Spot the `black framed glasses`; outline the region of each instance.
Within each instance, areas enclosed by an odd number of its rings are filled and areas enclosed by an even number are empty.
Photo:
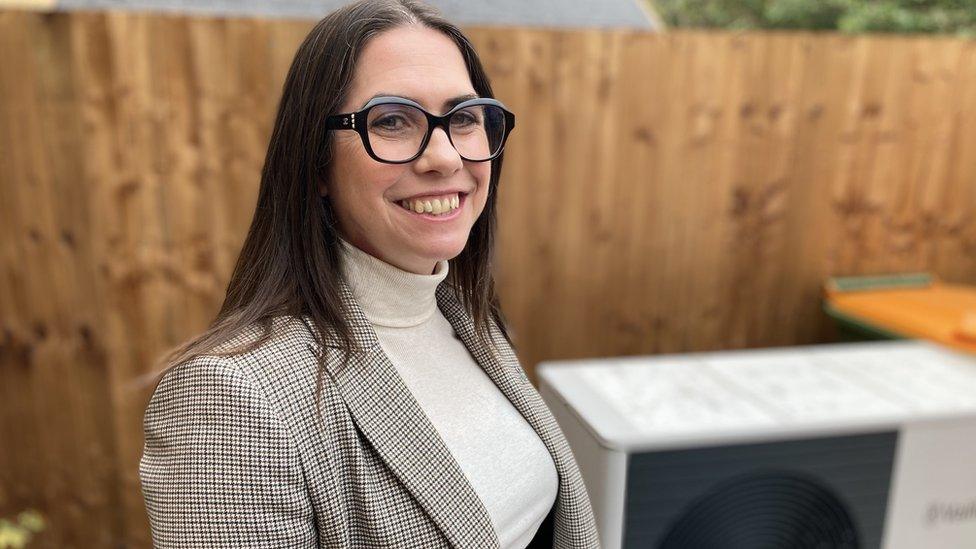
[[[515,116],[500,102],[491,98],[475,98],[459,103],[442,116],[431,114],[413,100],[392,96],[385,96],[372,99],[358,112],[328,116],[325,127],[336,130],[352,130],[358,133],[368,154],[379,162],[395,164],[408,163],[419,157],[425,149],[435,128],[439,126],[445,130],[451,143],[463,159],[468,161],[481,162],[492,160],[500,154],[509,135],[515,125]]]

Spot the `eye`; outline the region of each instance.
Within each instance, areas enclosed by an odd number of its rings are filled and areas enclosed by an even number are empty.
[[[480,118],[467,111],[460,111],[453,116],[451,122],[455,125],[460,126],[464,126],[476,124],[480,124]]]
[[[389,115],[380,118],[373,122],[372,127],[385,130],[396,130],[401,128],[407,121],[403,117],[395,115]],[[401,126],[397,126],[397,121],[401,122]]]

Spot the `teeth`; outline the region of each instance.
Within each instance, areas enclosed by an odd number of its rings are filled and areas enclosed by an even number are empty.
[[[419,213],[430,213],[434,215],[439,215],[447,213],[459,207],[460,203],[460,196],[457,194],[447,197],[422,200],[402,200],[400,203],[401,207]]]

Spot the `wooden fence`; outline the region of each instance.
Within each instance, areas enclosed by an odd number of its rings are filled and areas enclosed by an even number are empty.
[[[831,326],[820,310],[820,284],[829,275],[928,270],[951,282],[976,282],[976,42],[951,39],[773,33],[590,31],[468,28],[493,79],[496,95],[520,116],[508,148],[500,197],[497,277],[522,360],[528,370],[543,359],[802,344],[829,340]],[[137,473],[146,390],[131,385],[162,349],[202,330],[215,313],[252,213],[260,170],[284,74],[312,21],[229,19],[124,13],[41,13],[0,11],[0,453],[0,518],[33,505],[47,516],[51,527],[38,538],[42,547],[148,547],[150,542]]]

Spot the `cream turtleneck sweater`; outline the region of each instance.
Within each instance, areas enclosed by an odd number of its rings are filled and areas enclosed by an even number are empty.
[[[535,432],[479,366],[437,306],[435,290],[448,274],[448,260],[439,260],[432,275],[422,275],[406,271],[376,258],[340,238],[344,259],[342,266],[344,276],[357,301],[376,332],[380,345],[440,435],[489,513],[502,549],[522,549],[531,541],[555,501],[558,485],[558,476],[551,456]]]

